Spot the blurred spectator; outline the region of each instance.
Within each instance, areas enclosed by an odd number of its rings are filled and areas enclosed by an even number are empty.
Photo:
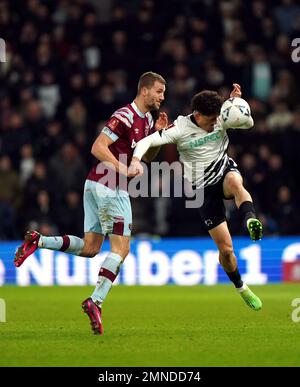
[[[82,44],[84,48],[83,50],[84,60],[85,58],[86,67],[91,70],[96,69],[100,66],[101,60],[101,52],[99,48],[95,43],[94,38],[92,34],[87,32],[83,35],[82,40]]]
[[[266,101],[271,91],[272,85],[272,68],[270,63],[267,58],[266,54],[262,48],[258,47],[253,52],[253,58],[252,69],[251,73],[252,81],[251,87],[253,96],[263,101]]]
[[[118,30],[112,33],[111,42],[108,49],[104,52],[103,57],[103,66],[106,71],[113,70],[118,70],[122,69],[129,72],[131,66],[130,59],[132,54],[128,45],[128,37],[126,31]]]
[[[97,119],[100,120],[106,120],[110,117],[111,113],[117,109],[117,106],[115,92],[114,88],[109,84],[104,84],[100,89],[100,90],[97,96],[98,108],[98,114]]]
[[[68,138],[68,133],[63,132],[62,126],[62,122],[56,120],[47,122],[45,130],[44,129],[39,138],[35,143],[36,155],[42,159],[48,161],[50,157],[54,155],[54,153],[62,147]]]
[[[70,191],[65,194],[63,205],[59,207],[59,219],[57,219],[57,223],[59,226],[60,233],[65,233],[79,236],[83,235],[83,214],[82,201],[81,194],[75,191]]]
[[[292,194],[290,188],[286,186],[281,186],[278,191],[277,198],[273,205],[273,209],[272,213],[273,213],[275,219],[277,219],[278,231],[280,235],[294,235],[298,233],[299,227],[299,211],[298,207],[292,197]]]
[[[10,158],[7,156],[2,156],[0,159],[0,182],[1,180],[0,189],[0,215],[1,219],[0,232],[0,239],[13,239],[17,237],[17,233],[15,221],[16,214],[19,209],[21,205],[22,199],[22,192],[17,173],[12,169],[12,164]]]
[[[4,152],[9,155],[14,164],[17,165],[19,160],[20,154],[20,150],[23,145],[28,144],[32,142],[32,135],[31,128],[25,126],[24,120],[21,114],[16,112],[12,112],[8,118],[8,124],[7,129],[3,131],[2,138],[2,144]]]
[[[29,144],[25,144],[21,149],[20,173],[20,177],[22,185],[25,185],[30,177],[32,176],[34,170],[35,164],[35,160],[33,156],[33,147]]]
[[[62,197],[66,192],[74,190],[83,189],[84,180],[85,180],[87,171],[82,159],[78,152],[78,150],[75,145],[69,142],[63,145],[62,149],[58,151],[51,159],[49,164],[50,170],[50,176],[56,189],[56,195]]]
[[[54,117],[56,113],[58,105],[60,101],[60,96],[59,85],[55,81],[53,74],[48,71],[46,71],[41,74],[41,84],[37,89],[37,93],[40,101],[43,112],[46,118],[50,119]]]
[[[30,221],[34,221],[38,223],[46,222],[51,223],[55,218],[55,214],[54,209],[51,205],[51,202],[50,197],[47,191],[42,190],[38,192],[35,203],[32,203],[30,212],[28,214],[28,218]]]
[[[287,104],[283,101],[279,101],[274,104],[274,110],[267,118],[267,123],[268,127],[272,130],[276,130],[281,131],[285,130],[292,122],[293,117],[292,113],[288,108]]]
[[[300,13],[300,6],[296,4],[294,0],[281,0],[281,5],[275,7],[273,12],[276,20],[280,29],[282,33],[287,34],[289,34],[294,26],[296,20]]]
[[[37,162],[34,167],[33,173],[31,177],[27,181],[24,192],[24,205],[27,207],[36,202],[37,196],[40,191],[45,191],[51,194],[52,190],[52,185],[47,172],[45,164],[41,162]]]
[[[274,85],[270,97],[270,102],[274,104],[278,101],[284,101],[292,107],[294,107],[298,104],[299,98],[299,93],[297,85],[295,79],[291,73],[285,70],[281,70],[278,74],[276,83]]]
[[[266,179],[266,195],[270,208],[272,202],[273,204],[276,200],[279,188],[283,185],[289,184],[287,177],[283,168],[283,161],[281,156],[277,154],[272,154],[269,160],[269,168]]]
[[[0,159],[0,182],[1,180],[0,189],[0,201],[10,206],[15,210],[19,209],[22,203],[22,191],[20,183],[18,174],[13,170],[11,160],[8,156],[2,156]]]
[[[66,112],[68,126],[72,132],[73,135],[76,135],[77,133],[85,130],[87,123],[87,112],[82,100],[78,99],[75,99],[71,105],[69,107]]]
[[[46,119],[43,114],[40,101],[36,100],[29,100],[26,106],[25,107],[25,112],[24,110],[26,121],[27,126],[30,130],[30,132],[32,139],[36,140],[37,139],[42,135],[46,123]]]

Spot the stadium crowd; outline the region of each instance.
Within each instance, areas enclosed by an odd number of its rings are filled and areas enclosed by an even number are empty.
[[[26,229],[38,229],[45,235],[66,234],[83,235],[82,190],[87,173],[93,162],[90,150],[93,141],[114,110],[134,99],[138,77],[144,72],[151,70],[160,73],[167,81],[166,100],[160,109],[167,112],[171,121],[179,115],[190,113],[190,101],[193,94],[205,88],[217,90],[227,99],[233,82],[241,84],[244,98],[250,103],[255,124],[253,130],[231,130],[229,153],[237,162],[245,180],[245,186],[252,194],[260,218],[263,222],[265,235],[287,235],[298,234],[300,230],[300,169],[300,100],[299,96],[300,64],[291,60],[292,40],[300,36],[300,6],[293,0],[256,0],[249,2],[238,0],[219,1],[213,0],[139,0],[131,1],[93,0],[0,0],[0,37],[6,42],[6,61],[0,65],[0,240],[21,238]],[[140,235],[182,236],[207,235],[201,226],[197,209],[185,209],[185,198],[133,198],[133,234]],[[233,202],[226,203],[230,229],[235,236],[245,234]],[[175,146],[169,145],[161,150],[158,159],[172,162],[178,159]],[[160,177],[154,184],[165,184]]]

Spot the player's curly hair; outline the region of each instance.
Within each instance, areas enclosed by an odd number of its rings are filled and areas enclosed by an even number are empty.
[[[219,115],[221,107],[224,101],[224,100],[218,93],[214,91],[205,90],[197,94],[192,98],[191,105],[193,111],[196,111],[203,115],[208,116]]]

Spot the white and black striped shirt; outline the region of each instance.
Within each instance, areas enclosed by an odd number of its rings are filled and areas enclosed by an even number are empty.
[[[221,178],[230,161],[236,165],[233,160],[228,157],[227,152],[229,141],[226,129],[222,125],[220,118],[218,118],[217,122],[212,132],[208,132],[199,127],[192,118],[192,114],[187,116],[179,116],[169,127],[151,135],[138,142],[133,156],[140,159],[150,147],[173,143],[177,144],[177,149],[179,153],[180,159],[184,166],[184,174],[188,181],[195,187],[200,188],[216,184]],[[250,116],[249,125],[245,124],[240,128],[247,129],[253,125],[253,121]]]

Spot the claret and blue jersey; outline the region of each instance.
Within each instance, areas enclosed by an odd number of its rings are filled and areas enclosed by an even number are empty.
[[[84,227],[84,232],[96,232],[104,235],[109,234],[113,234],[127,236],[131,236],[132,220],[132,214],[130,200],[127,190],[127,178],[119,174],[100,161],[92,168],[89,173],[85,184],[84,193],[84,210],[85,214]],[[101,131],[113,141],[109,148],[117,160],[129,166],[136,143],[153,132],[154,124],[151,113],[142,114],[134,102],[132,102],[114,112]]]

